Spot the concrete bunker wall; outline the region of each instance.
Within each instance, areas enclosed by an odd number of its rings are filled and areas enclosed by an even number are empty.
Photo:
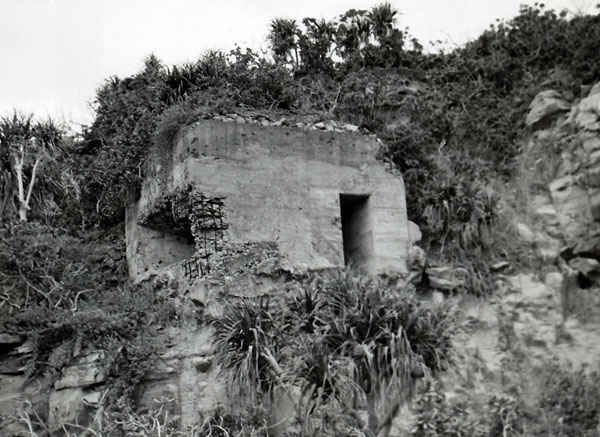
[[[375,157],[380,145],[375,138],[351,133],[331,132],[203,120],[183,130],[175,141],[162,190],[172,190],[190,183],[202,192],[224,198],[225,217],[228,223],[226,238],[233,243],[258,242],[276,242],[281,254],[293,269],[317,269],[343,266],[347,261],[353,261],[372,273],[405,272],[409,246],[404,187],[402,179],[389,173]],[[138,225],[133,218],[128,218],[128,255],[131,275],[136,278],[144,272],[189,256],[181,242],[167,237],[159,244],[156,232]],[[159,190],[152,181],[145,181],[138,204],[129,207],[128,214],[135,215],[152,204]],[[354,196],[368,196],[361,209],[353,202]],[[144,249],[147,237],[155,242],[156,249]]]

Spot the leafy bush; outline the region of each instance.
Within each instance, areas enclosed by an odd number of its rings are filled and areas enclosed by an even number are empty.
[[[5,226],[0,229],[0,287],[2,287],[2,298],[7,306],[7,316],[29,307],[39,305],[52,309],[61,309],[76,310],[81,302],[89,296],[106,287],[113,287],[126,280],[127,272],[124,257],[123,241],[109,243],[96,239],[87,242],[68,234],[63,230],[32,222]]]
[[[158,118],[172,97],[165,82],[166,72],[156,57],[151,56],[146,59],[143,71],[131,77],[122,80],[115,77],[111,78],[98,90],[95,101],[96,117],[91,127],[84,132],[84,139],[79,156],[79,170],[82,180],[82,202],[89,215],[98,217],[98,220],[112,225],[124,219],[124,206],[132,187],[139,183],[138,165],[143,161],[147,148],[151,145]]]
[[[459,403],[450,403],[446,397],[439,382],[435,380],[431,380],[417,398],[414,405],[414,409],[416,418],[410,434],[416,437],[475,437],[484,435],[477,427],[473,420],[464,406]]]
[[[542,385],[545,389],[541,394],[538,402],[539,406],[546,414],[547,422],[543,425],[547,431],[552,430],[557,437],[576,436],[593,436],[597,435],[600,418],[600,388],[597,383],[600,376],[597,370],[590,371],[583,368],[576,370],[562,366],[558,362],[553,362],[544,367],[542,377]]]
[[[28,362],[27,376],[33,378],[42,374],[54,378],[58,377],[62,368],[72,362],[74,351],[99,349],[115,355],[110,375],[113,379],[107,401],[112,407],[120,399],[131,400],[136,386],[151,367],[161,350],[162,344],[160,329],[178,324],[179,314],[172,301],[143,287],[127,284],[127,274],[121,228],[100,232],[89,232],[85,238],[69,235],[65,230],[34,222],[25,222],[3,226],[0,230],[0,304],[3,308],[0,314],[0,326],[4,332],[11,332],[30,339],[33,346],[32,357]]]
[[[97,115],[92,125],[84,134],[84,139],[78,152],[79,175],[82,179],[83,203],[87,211],[103,224],[115,224],[124,218],[124,209],[132,191],[140,184],[139,169],[151,144],[169,145],[178,130],[199,114],[229,110],[239,105],[244,105],[259,108],[290,108],[295,101],[294,87],[288,71],[249,50],[243,51],[238,48],[228,54],[220,52],[209,52],[196,62],[178,67],[167,68],[154,56],[147,57],[142,72],[124,79],[112,77],[98,90],[95,101]]]

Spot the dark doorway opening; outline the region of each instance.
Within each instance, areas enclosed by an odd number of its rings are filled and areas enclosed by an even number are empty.
[[[366,268],[373,255],[373,236],[368,195],[346,194],[340,194],[340,207],[342,230],[343,241],[344,261],[346,265],[354,267]]]

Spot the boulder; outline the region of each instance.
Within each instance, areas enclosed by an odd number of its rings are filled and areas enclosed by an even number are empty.
[[[94,406],[98,406],[102,403],[103,398],[107,392],[97,391],[93,391],[84,395],[82,399],[83,403],[87,405]]]
[[[96,409],[102,401],[103,395],[103,391],[89,391],[80,387],[68,388],[51,392],[49,397],[48,406],[48,423],[50,431],[55,431],[62,430],[63,424],[68,429],[80,431],[80,426],[84,427],[91,422],[95,413]],[[68,426],[69,424],[76,425],[75,427]]]
[[[577,257],[579,258],[574,258],[569,261],[569,266],[584,276],[588,279],[595,282],[600,279],[600,262],[594,259],[589,258],[585,258]]]
[[[439,305],[444,303],[446,299],[445,300],[445,296],[442,292],[436,291],[435,290],[432,294],[431,299],[434,304],[438,304]]]
[[[48,424],[51,431],[57,431],[61,428],[63,424],[83,424],[81,418],[86,407],[83,402],[84,393],[82,388],[78,387],[74,388],[68,388],[61,390],[52,391],[49,400]]]
[[[552,121],[559,114],[570,110],[570,106],[556,90],[547,90],[539,93],[533,100],[529,106],[530,110],[526,118],[526,125],[534,127],[539,126]]]
[[[535,249],[538,256],[543,260],[548,262],[552,262],[556,260],[560,254],[563,247],[562,243],[557,239],[550,236],[543,232],[538,232],[536,235]]]
[[[535,234],[530,228],[530,227],[523,223],[517,223],[516,226],[516,230],[520,238],[524,241],[529,243],[533,243],[536,239]]]
[[[408,257],[408,264],[409,272],[407,280],[410,283],[416,284],[420,282],[422,278],[426,262],[426,255],[423,249],[418,246],[411,246],[409,250]]]
[[[576,112],[574,117],[574,121],[577,126],[585,130],[594,132],[600,130],[600,93],[596,92],[583,99],[576,108]]]
[[[585,174],[585,183],[588,188],[588,192],[591,194],[599,188],[600,188],[600,166],[595,166],[587,170]]]
[[[589,205],[591,212],[592,218],[596,221],[600,221],[600,189],[595,189],[590,191],[589,196]]]
[[[213,364],[213,356],[199,356],[201,357],[196,357],[192,358],[192,364],[193,366],[198,372],[203,373],[207,373],[211,368]]]
[[[571,175],[556,179],[549,184],[549,189],[561,228],[566,239],[571,240],[578,238],[579,236],[587,234],[588,225],[592,222],[592,214],[590,207],[589,195],[587,189],[581,186],[577,179]]]
[[[426,274],[429,280],[429,284],[432,288],[441,290],[452,291],[462,286],[465,286],[468,275],[467,269],[461,268],[454,268],[447,266],[443,266],[439,267],[430,267],[426,269]]]
[[[534,214],[537,217],[542,220],[545,225],[554,226],[559,224],[558,215],[555,207],[550,204],[546,204],[535,209]]]
[[[9,359],[3,360],[0,363],[0,375],[19,375],[24,374],[27,367],[28,362],[30,361],[30,356],[17,355],[15,356],[9,357]]]
[[[595,95],[600,94],[600,82],[598,82],[592,87],[591,88],[587,97]]]
[[[408,223],[408,233],[409,241],[413,244],[420,242],[422,238],[422,233],[418,225],[415,223],[409,220]]]
[[[54,387],[57,390],[67,388],[84,387],[100,383],[106,381],[108,366],[109,364],[104,351],[95,351],[78,360],[74,364],[63,369],[61,377],[55,382]]]
[[[564,277],[562,273],[558,272],[550,272],[546,274],[544,281],[545,285],[556,292],[559,292],[562,286]]]
[[[7,347],[15,347],[23,343],[23,338],[20,336],[12,334],[6,333],[0,333],[0,349]]]
[[[490,266],[490,270],[493,272],[499,272],[507,270],[510,266],[510,263],[506,261],[499,261],[501,262],[494,263],[494,264]]]
[[[587,154],[590,154],[599,150],[600,150],[600,136],[593,135],[589,135],[582,139],[582,146],[584,150]]]
[[[576,257],[583,257],[600,259],[600,234],[595,234],[597,235],[592,235],[577,241],[572,250],[572,254]]]

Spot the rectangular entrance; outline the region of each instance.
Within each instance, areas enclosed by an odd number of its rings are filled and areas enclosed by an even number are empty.
[[[364,269],[368,269],[368,265],[373,259],[373,234],[372,223],[369,207],[369,195],[347,194],[340,194],[340,207],[342,230],[344,258],[345,265]]]

